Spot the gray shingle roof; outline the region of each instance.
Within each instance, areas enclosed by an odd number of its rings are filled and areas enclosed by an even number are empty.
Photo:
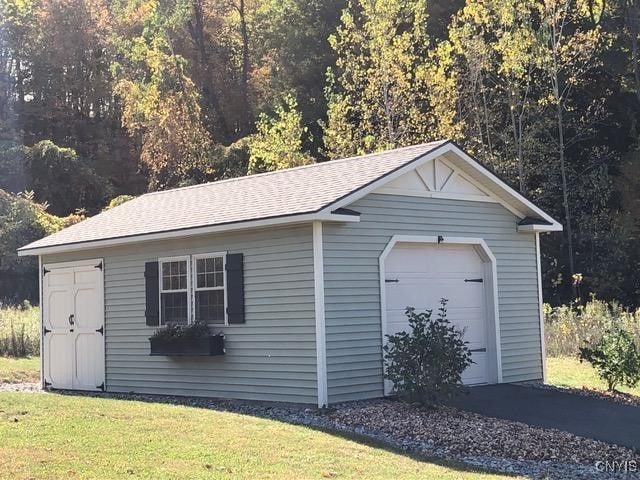
[[[354,157],[262,174],[243,177],[170,190],[148,193],[25,246],[21,250],[72,244],[208,226],[224,225],[248,221],[317,212],[389,173],[443,145],[446,141],[439,141],[358,157]]]

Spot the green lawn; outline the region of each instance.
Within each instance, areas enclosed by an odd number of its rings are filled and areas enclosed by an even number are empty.
[[[564,387],[580,388],[585,387],[606,390],[606,384],[600,380],[595,370],[589,363],[581,363],[577,358],[567,357],[547,357],[547,383]],[[617,387],[620,391],[640,396],[640,387],[631,388],[623,387]]]
[[[170,479],[279,478],[294,479],[331,478],[482,479],[503,478],[498,476],[420,461],[403,455],[311,429],[253,417],[189,407],[100,398],[76,397],[54,394],[12,393],[0,393],[0,478],[129,478]]]
[[[5,383],[38,382],[40,378],[40,357],[18,358],[4,357],[0,356],[0,384]]]

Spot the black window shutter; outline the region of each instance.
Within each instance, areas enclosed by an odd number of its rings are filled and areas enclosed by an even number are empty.
[[[243,256],[242,252],[237,254],[227,254],[226,259],[227,283],[227,314],[229,324],[236,324],[245,323],[244,292],[244,279]]]
[[[145,274],[146,310],[145,308],[146,325],[153,326],[159,325],[159,278],[158,261],[145,262]]]

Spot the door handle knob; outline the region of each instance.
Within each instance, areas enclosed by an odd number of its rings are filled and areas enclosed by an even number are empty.
[[[74,325],[75,321],[74,323],[74,316],[75,315],[71,314],[68,319],[70,325]]]

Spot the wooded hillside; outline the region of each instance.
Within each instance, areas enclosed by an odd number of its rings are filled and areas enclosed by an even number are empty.
[[[566,231],[542,237],[545,299],[553,304],[592,293],[630,305],[640,305],[640,195],[639,116],[640,111],[639,0],[350,0],[0,0],[0,190],[0,249],[0,297],[14,301],[35,296],[35,263],[15,258],[15,248],[81,217],[99,212],[115,197],[221,179],[450,137],[561,221]]]

